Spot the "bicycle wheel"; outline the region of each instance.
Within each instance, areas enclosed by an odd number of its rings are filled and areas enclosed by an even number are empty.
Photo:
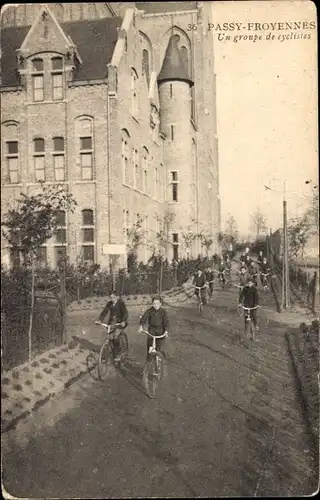
[[[251,340],[254,341],[255,341],[255,337],[256,331],[254,324],[253,326],[253,322],[251,319],[250,324],[250,330]]]
[[[120,364],[124,364],[128,356],[128,347],[129,347],[127,334],[125,332],[121,332],[121,333],[118,338],[120,347]]]
[[[99,378],[104,381],[106,377],[108,372],[108,369],[112,363],[113,359],[113,353],[109,341],[106,341],[102,346],[100,350],[99,357],[98,366],[98,370]]]
[[[199,301],[199,307],[198,305],[199,311],[201,313],[203,309],[203,305],[202,301]]]
[[[150,398],[155,398],[157,390],[163,376],[163,368],[164,360],[162,354],[158,352],[151,354],[145,365],[143,373],[143,382],[145,390],[147,394]]]

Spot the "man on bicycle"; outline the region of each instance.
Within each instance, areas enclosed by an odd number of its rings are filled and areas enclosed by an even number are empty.
[[[239,302],[245,308],[249,308],[251,309],[248,313],[252,319],[255,330],[259,330],[257,323],[257,307],[259,303],[259,297],[257,288],[254,286],[254,282],[250,276],[248,282],[244,287],[240,293]],[[246,319],[246,313],[245,316],[245,326],[247,326]]]
[[[115,291],[110,292],[110,299],[101,313],[98,321],[102,323],[106,315],[109,314],[107,325],[120,324],[120,326],[116,327],[115,330],[120,329],[118,334],[114,333],[113,341],[115,361],[118,361],[120,358],[120,344],[118,338],[118,336],[121,332],[127,325],[128,317],[128,311],[126,306],[123,300],[117,295]]]
[[[263,262],[264,256],[263,251],[259,251],[257,262],[259,267],[260,268]]]
[[[228,254],[226,260],[225,265],[226,273],[230,282],[231,279],[231,268],[232,264],[229,256]]]
[[[239,284],[240,288],[239,297],[240,297],[241,292],[245,285],[246,286],[248,284],[249,278],[249,274],[245,266],[241,267],[239,274]]]
[[[154,297],[152,300],[152,306],[144,313],[140,319],[140,330],[142,333],[144,325],[148,324],[148,330],[151,335],[156,336],[160,336],[168,333],[169,323],[168,316],[166,312],[162,307],[161,300],[159,297]],[[166,337],[156,338],[156,349],[163,354],[165,358],[164,348],[165,342]],[[149,354],[149,349],[152,345],[152,338],[148,336],[147,341],[147,359]]]
[[[225,278],[226,270],[225,263],[223,257],[221,257],[220,266],[219,264],[218,276],[221,283],[222,281],[223,287],[225,284]]]
[[[198,269],[197,274],[194,278],[193,283],[193,284],[196,288],[195,290],[195,294],[198,299],[199,295],[199,290],[201,293],[201,297],[204,304],[206,303],[205,291],[206,285],[206,280],[204,274],[201,269]]]
[[[260,268],[261,278],[261,282],[263,286],[267,286],[269,281],[268,279],[268,275],[269,277],[271,271],[266,257],[264,257]]]
[[[205,277],[207,284],[208,282],[210,295],[211,297],[213,293],[214,277],[214,272],[210,266],[209,266],[206,271],[206,275]]]
[[[250,267],[249,271],[248,269],[249,274],[253,281],[255,286],[257,287],[258,270],[256,265],[254,261],[252,261]]]

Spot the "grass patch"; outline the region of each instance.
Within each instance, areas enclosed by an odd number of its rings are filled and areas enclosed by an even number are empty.
[[[13,372],[12,373],[12,377],[15,379],[19,379],[20,375],[19,372],[15,371]]]
[[[2,380],[2,384],[7,385],[10,383],[10,379],[6,377],[7,378],[3,378]]]
[[[54,363],[53,362],[52,367],[56,369],[60,367],[60,363]]]
[[[19,384],[14,384],[13,387],[14,390],[18,391],[22,391],[22,386]]]
[[[4,392],[5,393],[2,393],[1,397],[4,399],[8,399],[9,397],[9,395],[8,394]]]
[[[45,364],[43,363],[48,363],[48,360],[44,358],[41,358],[40,361],[40,363]]]
[[[31,364],[32,367],[39,367],[39,363],[37,361],[33,361]]]
[[[22,370],[22,371],[27,373],[28,372],[30,371],[29,367],[25,366]]]
[[[30,380],[26,380],[25,383],[28,387],[29,386],[33,384],[32,383]]]
[[[56,357],[56,355],[52,353],[50,353],[48,357],[51,359],[55,359]]]
[[[40,379],[42,379],[43,378],[41,374],[39,373],[38,372],[35,376],[35,378]]]
[[[48,367],[46,367],[45,369],[44,367],[44,372],[48,374],[52,374],[52,369]]]

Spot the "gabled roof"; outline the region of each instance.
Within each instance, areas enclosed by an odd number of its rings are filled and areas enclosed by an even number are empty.
[[[110,63],[118,35],[117,29],[121,26],[123,20],[119,17],[112,17],[89,21],[85,20],[72,22],[61,23],[61,27],[66,34],[70,36],[77,49],[82,60],[82,64],[76,70],[74,76],[74,80],[81,80],[100,79],[105,77],[107,73],[107,64]],[[17,27],[3,28],[1,31],[1,49],[2,53],[1,62],[2,86],[14,86],[19,84],[17,69],[16,50],[20,48],[31,27],[31,25],[26,27]]]
[[[192,87],[193,83],[189,77],[188,70],[183,62],[181,58],[177,40],[175,36],[171,36],[168,45],[160,73],[158,77],[158,82],[160,83],[166,81],[183,81],[187,83]]]

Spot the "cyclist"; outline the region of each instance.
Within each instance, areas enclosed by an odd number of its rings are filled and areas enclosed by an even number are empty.
[[[207,284],[208,282],[210,294],[212,297],[213,292],[214,278],[214,272],[210,266],[209,266],[206,271],[206,275],[205,277]]]
[[[245,285],[240,294],[239,299],[239,304],[243,304],[243,307],[250,308],[256,308],[249,311],[251,317],[253,322],[253,324],[256,330],[260,330],[257,324],[257,311],[257,307],[259,303],[259,297],[257,288],[254,285],[254,283],[251,277],[249,277],[247,285]],[[247,326],[246,319],[246,314],[245,316],[245,326]]]
[[[218,271],[218,276],[221,283],[222,281],[223,287],[225,284],[225,276],[226,272],[225,263],[223,257],[221,257],[221,259]]]
[[[263,251],[259,251],[258,258],[257,257],[257,262],[259,266],[259,268],[261,267],[264,257]]]
[[[240,257],[240,264],[241,264],[245,263],[246,259],[246,254],[243,252]]]
[[[250,277],[246,267],[242,267],[239,274],[239,283],[240,287],[239,298],[241,293],[241,292],[244,287],[245,286],[246,286],[248,282]]]
[[[249,270],[251,266],[252,258],[247,254],[246,256],[245,263],[247,267],[248,271]]]
[[[229,255],[227,255],[226,261],[225,263],[226,273],[228,277],[228,280],[231,281],[231,267],[232,265]]]
[[[205,291],[206,283],[205,277],[201,269],[198,269],[197,274],[194,279],[193,281],[193,285],[198,288],[195,289],[195,294],[197,297],[198,299],[199,295],[199,291],[201,291],[201,297],[204,304],[206,303]],[[201,288],[201,290],[198,289]]]
[[[261,282],[263,286],[267,286],[268,284],[268,275],[270,275],[271,270],[266,257],[264,257],[260,268]]]
[[[152,300],[152,306],[144,313],[140,319],[140,331],[143,332],[143,325],[148,324],[148,330],[151,335],[156,336],[160,336],[168,333],[169,326],[169,322],[167,313],[162,307],[161,299],[158,297],[154,297]],[[166,337],[156,339],[156,349],[163,354],[165,358],[164,347]],[[147,360],[149,355],[149,349],[152,345],[152,338],[148,336],[147,341]]]
[[[252,261],[250,267],[250,269],[248,271],[250,275],[251,279],[252,278],[255,285],[257,288],[257,284],[258,270],[256,264],[254,261]]]
[[[110,292],[110,299],[101,313],[99,317],[99,322],[103,322],[105,317],[109,312],[109,316],[107,324],[110,325],[118,323],[121,325],[116,327],[113,339],[115,361],[119,361],[120,357],[120,344],[118,338],[118,336],[125,327],[126,329],[128,318],[128,311],[126,306],[123,300],[117,295],[115,291]],[[115,332],[119,329],[118,333]]]

